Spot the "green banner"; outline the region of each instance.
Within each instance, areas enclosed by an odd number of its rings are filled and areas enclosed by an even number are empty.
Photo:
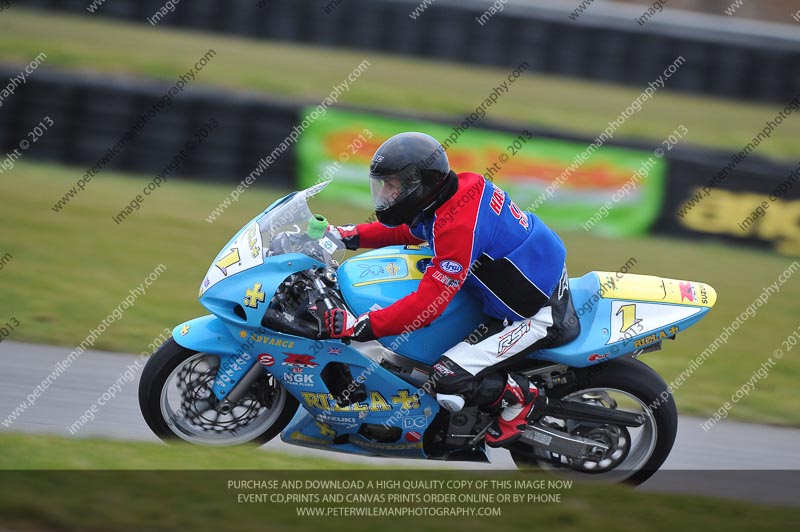
[[[552,226],[561,229],[582,229],[606,235],[619,236],[643,233],[648,230],[657,217],[662,199],[667,163],[648,151],[605,146],[598,148],[581,164],[576,159],[590,146],[584,143],[535,137],[523,129],[517,134],[472,128],[462,131],[444,125],[418,120],[399,119],[358,112],[328,110],[326,115],[313,122],[301,135],[297,148],[300,187],[308,187],[323,179],[334,179],[325,194],[366,207],[371,207],[368,179],[368,167],[375,150],[390,137],[403,131],[420,131],[436,137],[445,147],[453,171],[480,173],[508,192],[520,208],[535,213]],[[303,110],[310,114],[313,108]]]

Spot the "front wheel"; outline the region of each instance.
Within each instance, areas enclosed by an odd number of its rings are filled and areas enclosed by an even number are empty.
[[[212,446],[230,446],[248,443],[265,443],[280,433],[293,417],[299,405],[296,399],[292,396],[266,372],[259,377],[233,408],[221,405],[211,390],[220,364],[219,356],[186,349],[170,338],[148,361],[142,373],[139,388],[139,405],[145,421],[157,436],[167,442],[181,439],[191,443]]]
[[[544,416],[540,421],[545,425],[561,431],[599,441],[610,447],[601,458],[577,460],[522,444],[516,444],[511,450],[512,457],[519,468],[540,467],[565,475],[638,485],[655,473],[670,453],[677,433],[677,408],[665,382],[654,370],[640,361],[629,358],[620,358],[595,366],[575,370],[575,380],[547,391],[548,398],[579,402],[635,413],[644,423],[639,427],[628,427]]]

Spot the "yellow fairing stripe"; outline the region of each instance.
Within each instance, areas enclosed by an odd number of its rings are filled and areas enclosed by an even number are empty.
[[[691,281],[685,281],[638,274],[622,274],[615,272],[596,272],[601,286],[601,297],[609,299],[616,299],[697,306],[712,308],[716,302],[717,295],[714,289],[707,284]]]

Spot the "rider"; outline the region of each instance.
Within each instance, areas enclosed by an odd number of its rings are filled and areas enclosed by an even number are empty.
[[[425,327],[443,312],[451,299],[462,286],[480,299],[487,317],[476,332],[444,353],[435,363],[433,381],[439,404],[454,412],[466,405],[501,409],[500,414],[487,431],[486,443],[493,447],[507,446],[519,438],[531,419],[537,398],[546,401],[540,391],[521,374],[504,372],[501,368],[538,348],[563,344],[577,336],[576,320],[567,320],[574,312],[568,288],[564,244],[535,214],[524,212],[499,188],[477,173],[453,173],[442,145],[427,134],[409,132],[393,136],[379,147],[371,161],[369,178],[377,222],[333,228],[349,249],[376,248],[390,245],[428,243],[435,254],[415,292],[382,309],[374,310],[356,318],[345,309],[336,308],[325,312],[324,323],[331,337],[366,341],[411,330],[413,321]],[[423,319],[432,305],[435,311]]]

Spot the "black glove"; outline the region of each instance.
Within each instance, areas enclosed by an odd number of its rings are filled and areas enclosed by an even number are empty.
[[[326,311],[324,315],[323,320],[326,329],[331,338],[350,338],[355,341],[362,342],[373,340],[376,338],[372,330],[369,317],[369,313],[364,314],[357,319],[345,309],[339,308],[335,308]]]

